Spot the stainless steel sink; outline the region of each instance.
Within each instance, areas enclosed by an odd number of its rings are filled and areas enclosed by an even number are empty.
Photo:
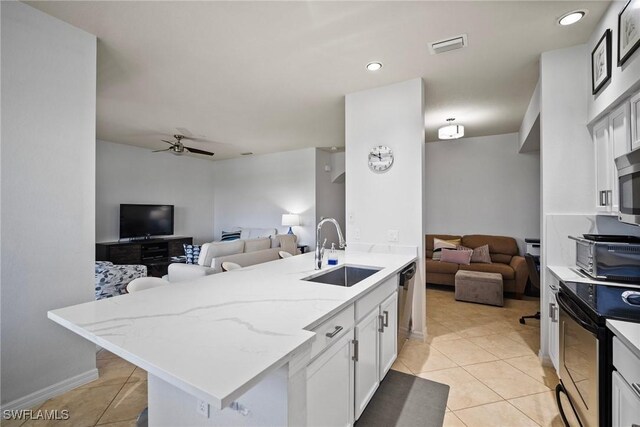
[[[377,272],[381,270],[381,268],[373,267],[359,267],[347,265],[343,265],[335,269],[301,279],[303,280],[339,286],[350,287],[369,277]]]

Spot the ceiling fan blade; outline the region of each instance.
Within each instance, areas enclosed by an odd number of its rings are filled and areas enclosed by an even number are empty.
[[[172,145],[175,145],[175,142],[171,142],[166,140],[162,140],[160,141],[165,142]]]
[[[187,147],[185,145],[184,149],[192,153],[206,155],[213,156],[214,154],[214,153],[207,151],[193,148]]]
[[[166,149],[161,150],[157,150],[151,151],[155,153],[158,152],[162,152],[171,150],[172,149],[171,147]]]

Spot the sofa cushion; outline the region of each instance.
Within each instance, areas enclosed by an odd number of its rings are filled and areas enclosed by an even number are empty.
[[[514,238],[503,236],[481,235],[465,235],[462,239],[462,245],[469,247],[473,249],[483,245],[489,245],[490,254],[501,254],[514,256],[519,254],[519,250],[516,242]]]
[[[271,246],[271,240],[269,236],[264,238],[260,238],[245,240],[244,252],[254,252],[260,250],[269,249]]]
[[[183,244],[184,251],[186,259],[186,264],[198,264],[199,257],[201,249],[201,245]]]
[[[204,266],[211,266],[211,263],[214,258],[233,254],[242,253],[244,250],[245,240],[234,240],[236,241],[222,242],[213,242],[202,245],[198,264]]]
[[[433,254],[434,246],[434,238],[445,240],[449,240],[462,239],[462,236],[456,235],[449,235],[429,234],[425,234],[425,250],[427,258],[431,258]]]
[[[211,266],[217,272],[222,272],[221,265],[224,262],[232,262],[238,264],[243,267],[246,267],[251,265],[263,263],[280,259],[279,254],[280,248],[271,248],[263,250],[251,252],[247,252],[225,256],[222,256],[214,259]]]
[[[294,234],[282,234],[277,236],[280,248],[284,251],[288,252],[292,255],[297,255],[297,236]]]
[[[504,280],[513,280],[515,277],[515,271],[508,265],[500,263],[485,264],[477,263],[473,263],[469,265],[460,265],[459,268],[461,270],[494,273],[500,273]]]
[[[441,262],[455,263],[457,264],[466,265],[470,264],[471,259],[473,251],[471,250],[460,250],[442,249]]]
[[[426,270],[430,273],[451,274],[455,274],[459,268],[458,264],[442,262],[440,261],[434,261],[430,259],[426,259]]]
[[[274,228],[241,228],[241,239],[244,240],[260,238],[274,236],[277,234],[277,230]]]
[[[221,236],[221,241],[231,241],[240,239],[241,232],[242,231],[239,230],[235,231],[222,231]]]

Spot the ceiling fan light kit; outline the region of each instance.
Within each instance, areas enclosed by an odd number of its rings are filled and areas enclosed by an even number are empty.
[[[160,140],[171,145],[172,146],[168,148],[163,150],[156,150],[152,152],[158,152],[169,151],[173,154],[178,155],[182,155],[185,151],[190,153],[211,156],[215,153],[207,151],[185,146],[182,142],[183,139],[192,139],[179,134],[175,134],[174,137],[176,140],[175,142],[164,140]]]
[[[438,133],[439,139],[446,140],[454,139],[458,139],[464,136],[464,125],[459,125],[453,124],[454,118],[450,118],[446,120],[449,124],[438,129]]]

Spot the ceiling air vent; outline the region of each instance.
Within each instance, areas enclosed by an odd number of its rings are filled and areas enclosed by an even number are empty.
[[[429,44],[429,50],[431,54],[438,54],[453,50],[460,49],[468,46],[467,35],[463,34],[461,35],[452,37],[442,40],[437,41]]]

